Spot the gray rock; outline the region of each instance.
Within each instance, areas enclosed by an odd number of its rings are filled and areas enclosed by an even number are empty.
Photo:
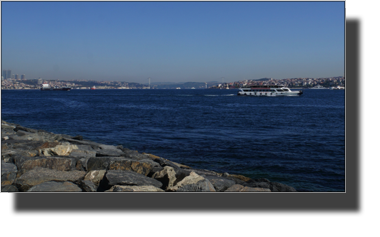
[[[149,174],[152,168],[151,160],[147,160],[147,162],[144,162],[144,160],[137,161],[135,160],[124,158],[111,158],[110,161],[108,170],[128,170],[133,171],[146,176]]]
[[[296,189],[290,186],[280,183],[274,182],[270,182],[270,190],[273,192],[297,192]]]
[[[96,151],[86,150],[74,149],[74,151],[73,149],[69,155],[70,157],[81,158],[85,158],[96,157],[97,152]]]
[[[257,187],[249,187],[238,184],[234,184],[236,185],[233,185],[226,190],[224,191],[227,192],[271,192],[271,190],[269,189]]]
[[[198,175],[205,176],[216,176],[221,177],[222,175],[221,173],[217,173],[217,172],[204,169],[187,169],[187,171],[194,172],[198,174]]]
[[[179,167],[179,166],[168,160],[163,158],[158,157],[158,158],[153,159],[154,162],[159,164],[159,167],[164,167],[168,166],[174,168],[174,170],[176,174],[176,181],[174,182],[179,182],[186,177],[190,175],[191,171],[192,170],[187,169],[183,169]]]
[[[205,178],[209,180],[212,184],[217,192],[223,192],[236,183],[234,181],[226,178],[214,176],[205,176]]]
[[[13,151],[16,154],[27,156],[34,156],[38,154],[37,150],[45,143],[42,141],[22,140],[4,140],[6,141],[2,141],[2,152],[9,150]]]
[[[79,148],[75,145],[65,142],[61,143],[61,144],[51,148],[47,148],[39,149],[39,155],[42,156],[69,156],[71,152],[75,149],[77,149]]]
[[[19,192],[19,191],[16,186],[12,185],[5,185],[7,186],[3,186],[1,189],[1,192]]]
[[[149,174],[148,173],[148,177],[152,177],[156,172],[159,172],[164,169],[160,166],[161,167],[152,167],[152,168]]]
[[[260,179],[252,179],[246,182],[245,186],[249,186],[249,187],[270,189],[270,181],[268,179],[262,178]]]
[[[107,170],[109,166],[111,157],[92,157],[88,159],[87,164],[87,171],[96,170]]]
[[[82,188],[83,191],[88,192],[95,192],[97,191],[97,187],[92,181],[88,180],[81,180],[79,183],[81,188]]]
[[[83,136],[79,135],[72,137],[72,139],[79,140],[83,140]]]
[[[99,186],[100,183],[103,179],[106,172],[106,170],[93,170],[91,171],[90,171],[84,176],[84,180],[88,180],[93,182],[96,186]]]
[[[240,179],[232,176],[227,176],[229,177],[224,177],[226,178],[233,181],[237,184],[244,185],[244,186],[248,184],[247,183]]]
[[[49,181],[67,181],[78,182],[80,179],[81,181],[87,172],[74,170],[72,171],[60,171],[39,167],[35,167],[35,168],[25,173],[15,180],[15,184],[20,191],[26,191],[32,187],[41,183]]]
[[[124,156],[125,154],[123,151],[114,146],[109,145],[105,145],[101,144],[100,146],[99,144],[99,148],[100,149],[96,150],[96,155],[97,157],[106,156],[113,156],[115,157],[120,156]]]
[[[162,183],[156,180],[137,173],[132,171],[116,170],[108,170],[105,176],[108,182],[108,185],[112,186],[115,185],[134,185],[141,186],[152,185],[156,187],[161,188],[162,187]]]
[[[17,134],[16,133],[14,130],[15,126],[8,125],[6,124],[2,124],[1,127],[1,136],[3,137],[13,135]]]
[[[117,192],[163,192],[165,191],[161,189],[151,185],[143,186],[137,186],[119,185],[115,185],[108,191]]]
[[[4,186],[13,184],[14,180],[16,179],[16,175],[18,170],[16,166],[17,165],[15,165],[11,163],[6,163],[2,161],[1,164],[1,186]]]
[[[14,159],[17,166],[21,174],[33,169],[36,167],[40,167],[52,169],[60,171],[66,171],[75,170],[77,161],[75,158],[63,157],[25,157],[19,156],[21,157],[15,157]]]
[[[87,164],[87,171],[96,170],[129,170],[134,171],[140,174],[147,176],[150,172],[152,170],[153,166],[159,166],[158,164],[148,159],[144,160],[135,160],[127,158],[119,157],[92,157],[88,159]]]
[[[87,163],[89,158],[81,158],[77,160],[76,169],[77,170],[83,171],[87,171]]]
[[[78,186],[71,182],[64,182],[48,181],[34,186],[27,191],[30,192],[82,192],[82,189],[78,187]]]
[[[16,128],[15,126],[14,131],[19,132],[17,131],[22,131],[32,133],[37,133],[38,131],[39,130],[24,127],[20,125],[16,125]]]
[[[122,151],[124,152],[124,156],[127,158],[133,159],[134,160],[138,160],[150,158],[147,155],[139,153],[138,151],[130,150],[126,148],[123,148]]]
[[[62,136],[58,134],[46,133],[42,132],[32,133],[24,131],[19,130],[13,135],[9,136],[9,139],[12,140],[29,140],[47,142],[53,142],[60,141],[62,138]]]
[[[210,181],[199,175],[194,172],[191,172],[189,176],[185,177],[182,181],[178,182],[173,188],[167,189],[168,191],[183,192],[214,192],[216,191]]]

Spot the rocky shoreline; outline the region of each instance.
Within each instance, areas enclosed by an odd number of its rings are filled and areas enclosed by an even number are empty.
[[[2,121],[1,128],[1,192],[7,192],[296,192],[295,188],[276,182],[272,182],[265,178],[253,179],[240,175],[224,173],[201,169],[195,169],[151,154],[141,153],[119,146],[106,145],[83,139],[83,136],[73,136],[52,133],[42,130],[28,128],[15,124]]]

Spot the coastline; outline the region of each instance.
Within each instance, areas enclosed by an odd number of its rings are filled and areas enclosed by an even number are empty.
[[[220,173],[216,171],[201,169],[194,169],[186,165],[177,163],[148,153],[142,153],[119,146],[107,145],[84,139],[81,135],[71,136],[63,134],[56,134],[41,130],[27,128],[17,124],[7,122],[2,120],[1,129],[1,157],[2,163],[1,192],[297,192],[294,188],[278,182],[272,182],[265,178],[253,179],[237,174]]]

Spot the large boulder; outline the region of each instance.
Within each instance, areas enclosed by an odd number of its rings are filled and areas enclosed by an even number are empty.
[[[174,184],[176,180],[176,174],[174,168],[169,166],[165,166],[162,170],[157,172],[153,174],[152,178],[153,178],[159,181],[163,184],[163,189],[172,188],[174,187]]]
[[[256,188],[261,188],[270,189],[271,183],[268,179],[262,178],[258,179],[252,179],[248,181],[243,185]]]
[[[2,186],[1,188],[1,192],[19,192],[18,188],[16,186],[12,185],[5,185],[7,186]]]
[[[183,192],[214,192],[216,191],[210,181],[199,175],[194,172],[191,172],[189,176],[186,177],[175,185],[175,186],[169,189],[167,189],[168,191]]]
[[[21,157],[15,157],[14,159],[17,166],[20,172],[19,173],[20,175],[26,172],[27,171],[34,169],[36,167],[40,167],[52,169],[60,171],[66,171],[75,170],[76,168],[76,164],[77,162],[75,158],[63,157],[25,157],[19,156]]]
[[[48,148],[40,149],[39,151],[39,155],[42,156],[69,156],[71,152],[75,149],[77,149],[79,148],[75,145],[71,144],[67,142],[64,142],[52,148]]]
[[[120,185],[134,185],[141,186],[152,185],[156,187],[161,188],[162,187],[162,183],[152,178],[150,178],[132,171],[120,170],[108,170],[105,176],[109,186]]]
[[[280,183],[274,182],[270,182],[270,190],[273,192],[297,192],[296,189],[290,186]]]
[[[62,140],[63,136],[63,135],[58,134],[48,133],[44,131],[39,130],[35,133],[30,132],[22,130],[18,130],[14,135],[10,135],[9,138],[11,140],[29,140],[47,142],[56,142]]]
[[[32,133],[37,133],[38,131],[39,130],[24,127],[20,125],[16,125],[14,129],[15,132],[22,131]]]
[[[189,176],[192,170],[187,169],[183,169],[178,166],[178,165],[174,163],[169,160],[160,157],[154,156],[149,154],[151,158],[155,163],[159,164],[159,167],[164,167],[168,166],[173,168],[176,174],[176,181],[174,182],[178,182],[180,181],[186,177]],[[155,158],[152,158],[153,157]]]
[[[82,171],[87,171],[87,163],[89,159],[90,158],[79,158],[77,161],[76,165],[76,169]]]
[[[142,174],[146,176],[149,174],[152,168],[152,161],[145,160],[147,161],[145,163],[144,160],[142,160],[138,161],[130,159],[122,158],[112,158],[111,160],[110,158],[109,168],[107,169],[112,170],[126,170],[133,171],[137,173]]]
[[[191,167],[181,164],[180,164],[176,162],[170,161],[166,159],[152,154],[146,153],[141,153],[144,155],[148,156],[150,159],[159,161],[160,160],[162,161],[160,162],[165,162],[169,165],[172,164],[180,168],[189,169],[191,169]]]
[[[100,183],[103,179],[106,172],[106,170],[91,170],[93,171],[89,171],[84,177],[84,180],[88,180],[92,182],[97,186],[99,186]]]
[[[111,145],[107,145],[101,144],[100,146],[99,144],[99,149],[96,150],[96,156],[112,156],[116,157],[119,156],[123,156],[125,155],[123,151],[116,147]]]
[[[150,156],[146,154],[139,153],[138,151],[131,150],[126,148],[122,148],[123,153],[124,151],[124,155],[127,159],[128,158],[135,160],[140,160],[150,158]]]
[[[5,160],[5,158],[10,158],[18,155],[22,156],[33,157],[37,155],[38,155],[38,149],[45,143],[42,141],[22,140],[4,140],[6,141],[2,141],[2,159]]]
[[[11,163],[6,163],[2,161],[1,164],[1,184],[2,188],[4,186],[13,184],[13,183],[16,178],[17,170],[18,172],[17,166]]]
[[[223,192],[230,187],[235,184],[235,181],[226,178],[215,176],[205,176],[205,178],[211,182],[217,192]]]
[[[79,171],[75,170],[71,171],[60,171],[39,167],[35,167],[35,168],[25,173],[15,180],[15,184],[20,191],[27,191],[32,187],[41,183],[49,181],[63,181],[61,182],[68,181],[77,182],[80,180],[82,180],[86,173],[83,171]]]
[[[7,135],[9,140],[9,135],[14,135],[16,132],[13,130],[17,127],[16,126],[15,124],[12,124],[2,120],[1,123],[1,135],[3,139]]]
[[[87,164],[87,171],[96,170],[107,170],[109,166],[111,157],[92,157],[88,159]]]
[[[93,150],[79,149],[73,149],[69,155],[70,157],[81,158],[87,158],[96,157],[97,152]]]
[[[88,180],[81,180],[79,183],[79,185],[83,191],[88,192],[95,192],[97,191],[97,187],[92,181]]]
[[[79,186],[71,182],[64,182],[48,181],[34,186],[27,191],[30,192],[82,192],[82,189],[78,187]]]
[[[33,157],[39,155],[39,150],[42,149],[49,148],[53,148],[60,144],[59,142],[47,142],[35,140],[9,140],[5,142],[8,147],[14,152],[13,156],[19,156],[17,155],[24,156]]]
[[[131,170],[141,174],[148,175],[153,167],[157,167],[160,166],[156,163],[150,160],[144,159],[146,160],[139,160],[139,161],[121,157],[90,157],[87,162],[86,167],[88,171],[95,170]]]

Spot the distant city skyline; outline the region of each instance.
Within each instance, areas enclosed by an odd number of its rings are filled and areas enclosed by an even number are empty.
[[[340,2],[2,2],[2,71],[11,70],[19,75],[26,74],[28,80],[34,78],[69,80],[126,81],[148,84],[149,78],[152,82],[195,82],[218,81],[230,82],[247,79],[270,78],[278,79],[291,78],[317,78],[345,76],[344,67],[344,12],[345,2]],[[19,17],[14,17],[16,11]]]

